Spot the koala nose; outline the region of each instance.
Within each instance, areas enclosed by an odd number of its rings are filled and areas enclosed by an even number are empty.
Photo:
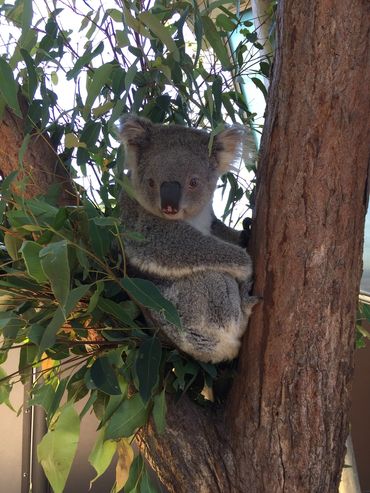
[[[179,207],[181,196],[181,186],[179,182],[175,181],[171,182],[163,182],[160,187],[161,209],[163,213],[170,214],[175,214],[179,211]]]

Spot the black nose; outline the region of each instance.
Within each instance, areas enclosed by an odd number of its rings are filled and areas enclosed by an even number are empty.
[[[179,182],[175,181],[171,182],[163,182],[160,187],[161,207],[162,212],[169,214],[175,214],[179,211],[179,207],[181,196],[181,186]]]

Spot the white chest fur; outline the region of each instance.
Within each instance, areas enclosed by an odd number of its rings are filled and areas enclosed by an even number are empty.
[[[196,216],[186,221],[190,225],[202,233],[208,236],[211,232],[212,216],[212,204],[210,203]]]

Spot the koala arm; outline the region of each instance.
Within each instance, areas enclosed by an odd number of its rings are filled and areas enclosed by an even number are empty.
[[[211,233],[218,238],[222,240],[239,246],[247,249],[250,235],[251,218],[246,218],[243,222],[243,230],[236,230],[227,226],[221,221],[213,214],[212,222],[211,227]]]
[[[215,237],[203,234],[185,222],[167,220],[150,214],[143,209],[134,201],[125,199],[122,205],[123,216],[122,220],[127,229],[140,233],[144,236],[144,240],[136,240],[131,237],[125,238],[125,248],[128,259],[132,265],[149,274],[171,279],[182,278],[195,272],[214,271],[227,273],[240,281],[250,278],[252,269],[250,256],[241,248],[225,242]]]
[[[235,230],[227,226],[220,220],[213,216],[211,227],[211,233],[218,238],[229,243],[240,246],[240,238],[242,231]]]

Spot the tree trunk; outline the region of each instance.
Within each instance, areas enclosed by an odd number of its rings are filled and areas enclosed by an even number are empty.
[[[370,87],[369,54],[369,31],[370,5],[366,0],[344,1],[292,1],[279,2],[277,28],[278,42],[259,167],[256,220],[254,229],[255,293],[263,297],[263,302],[256,308],[240,354],[239,372],[222,415],[205,416],[202,410],[181,401],[170,409],[168,431],[160,438],[148,432],[142,445],[170,492],[256,492],[333,493],[338,488],[348,430],[348,409],[353,360],[356,305],[360,279],[364,221],[367,203],[370,130],[370,99],[366,88]]]
[[[31,137],[28,145],[24,154],[22,166],[23,172],[19,172],[18,179],[14,183],[15,190],[28,198],[40,194],[46,193],[51,185],[57,183],[61,186],[60,204],[75,204],[76,200],[70,176],[64,166],[58,159],[57,151],[52,144],[46,135],[41,133],[38,134],[34,133]],[[8,175],[13,171],[19,169],[19,153],[25,136],[23,128],[23,121],[11,112],[7,108],[0,123],[0,174],[3,178]],[[21,106],[25,107],[25,102],[21,99]],[[25,179],[26,181],[25,185],[20,183]]]
[[[264,298],[256,308],[241,350],[239,370],[225,408],[207,412],[184,397],[177,403],[170,401],[165,434],[157,436],[150,426],[139,437],[140,445],[170,492],[193,493],[289,493],[332,493],[337,490],[344,454],[344,445],[348,430],[348,408],[353,359],[355,315],[360,275],[364,220],[368,191],[370,88],[369,33],[370,4],[367,0],[279,1],[276,56],[259,167],[256,224],[254,229],[255,293]],[[9,159],[4,152],[19,149],[23,138],[14,141],[0,133],[2,152],[0,167],[4,174],[15,167],[4,167]],[[45,141],[34,154],[34,161],[25,160],[35,171],[46,161],[44,153],[49,146]],[[13,131],[23,134],[12,116]]]

